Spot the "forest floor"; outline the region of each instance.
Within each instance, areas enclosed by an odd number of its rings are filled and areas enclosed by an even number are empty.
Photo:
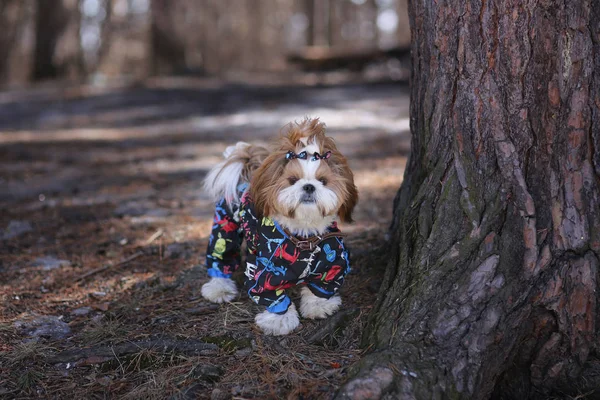
[[[331,398],[365,350],[359,346],[362,326],[375,299],[385,260],[385,234],[391,218],[393,198],[402,180],[410,143],[408,86],[396,83],[315,87],[287,85],[257,86],[164,78],[131,86],[44,88],[0,93],[0,398],[138,399]],[[352,272],[342,289],[343,310],[326,321],[302,320],[300,329],[285,337],[265,337],[252,323],[258,309],[245,296],[229,304],[214,306],[201,299],[199,287],[206,281],[204,257],[214,205],[200,188],[205,172],[218,161],[225,147],[239,140],[268,143],[285,123],[307,116],[319,116],[351,163],[360,193],[354,224],[343,226],[351,252]]]

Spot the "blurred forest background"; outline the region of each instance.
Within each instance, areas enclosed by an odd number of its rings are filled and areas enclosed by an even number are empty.
[[[400,77],[399,56],[406,55],[410,38],[406,0],[176,0],[0,0],[0,86],[14,86],[53,79],[97,83],[116,78],[141,79],[151,76],[178,75],[211,76],[242,79],[249,74],[276,73],[288,74],[298,70],[315,70],[345,68],[361,70],[370,63],[379,63],[372,74]]]

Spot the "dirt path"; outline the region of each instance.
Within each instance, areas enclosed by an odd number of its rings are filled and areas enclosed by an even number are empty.
[[[391,213],[392,199],[401,181],[409,148],[407,87],[397,84],[317,88],[276,86],[257,87],[165,79],[137,87],[45,89],[0,94],[0,353],[0,398],[232,398],[329,398],[343,380],[348,368],[359,359],[360,326],[374,299],[380,274],[373,250],[382,244]],[[286,122],[306,116],[320,116],[352,164],[361,197],[353,225],[341,228],[349,233],[353,270],[341,294],[346,305],[337,318],[322,322],[303,321],[300,331],[284,338],[265,337],[251,324],[256,308],[246,299],[218,307],[207,305],[198,294],[205,277],[204,252],[213,210],[211,202],[200,189],[202,178],[227,145],[239,140],[268,142]]]

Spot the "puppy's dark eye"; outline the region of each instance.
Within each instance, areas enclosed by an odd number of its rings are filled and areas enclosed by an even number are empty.
[[[290,177],[289,176],[288,181],[290,185],[294,185],[298,180],[298,178],[294,177]]]
[[[325,186],[327,185],[328,181],[326,178],[320,178],[319,181]]]

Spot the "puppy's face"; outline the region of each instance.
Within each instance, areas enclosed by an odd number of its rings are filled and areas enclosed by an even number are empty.
[[[352,174],[345,158],[337,149],[333,140],[325,136],[324,125],[315,119],[288,126],[286,134],[279,140],[278,147],[264,162],[254,175],[251,186],[251,194],[259,214],[267,216],[279,215],[308,223],[333,217],[337,214],[343,222],[351,222],[351,214],[358,197]]]

